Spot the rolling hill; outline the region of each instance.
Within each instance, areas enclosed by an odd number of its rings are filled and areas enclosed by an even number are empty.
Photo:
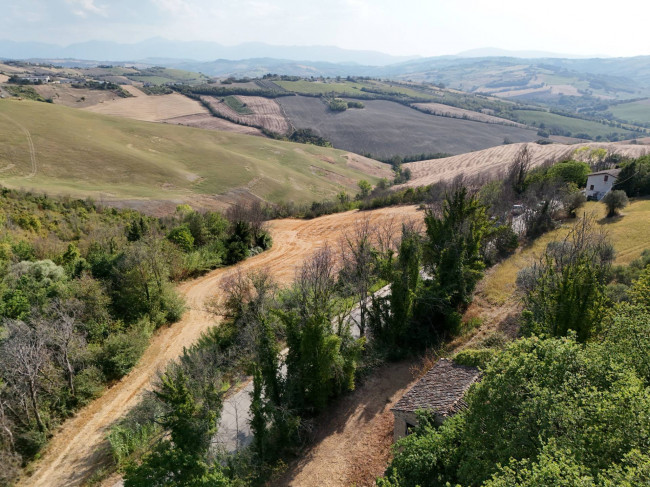
[[[428,185],[444,180],[448,181],[460,176],[470,177],[484,174],[494,176],[506,170],[524,144],[520,143],[501,146],[446,158],[414,162],[402,166],[411,170],[412,176],[411,181],[401,186],[415,187]],[[605,148],[610,154],[618,154],[629,157],[638,157],[650,153],[650,146],[638,144],[596,143],[568,145],[560,144],[541,145],[533,143],[528,145],[532,158],[532,165],[537,166],[548,160],[557,161],[570,158],[576,149],[587,147],[591,149]],[[585,157],[586,152],[576,158]]]
[[[333,149],[292,143],[239,134],[205,130],[168,124],[149,123],[91,113],[62,106],[28,101],[0,100],[0,131],[3,135],[3,143],[0,147],[0,184],[50,193],[93,197],[105,202],[135,206],[148,211],[158,213],[173,209],[177,203],[187,202],[197,207],[216,207],[251,198],[260,198],[274,202],[282,200],[303,203],[332,197],[342,190],[355,193],[357,181],[364,179],[374,182],[381,177],[391,177],[390,166],[360,156]]]
[[[311,128],[319,135],[331,141],[335,147],[360,153],[387,158],[397,155],[401,156],[428,153],[442,153],[459,154],[503,144],[505,139],[515,142],[533,141],[539,138],[535,130],[497,124],[426,114],[402,104],[386,100],[374,100],[364,101],[364,109],[349,109],[341,113],[331,112],[319,98],[300,96],[292,96],[277,99],[295,128]]]

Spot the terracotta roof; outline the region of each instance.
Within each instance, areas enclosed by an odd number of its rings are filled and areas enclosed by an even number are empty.
[[[616,178],[621,171],[621,169],[608,169],[610,170],[605,170],[592,173],[588,174],[588,176],[592,176],[597,175],[606,174],[610,175]]]
[[[420,409],[428,410],[443,416],[450,416],[467,406],[462,398],[471,385],[480,379],[480,372],[478,368],[455,364],[452,360],[442,358],[397,402],[392,411],[414,412]]]

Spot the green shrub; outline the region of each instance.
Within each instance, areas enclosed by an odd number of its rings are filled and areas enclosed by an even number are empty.
[[[186,225],[182,225],[173,229],[168,235],[168,239],[174,243],[185,252],[189,252],[193,249],[194,245],[194,238],[190,230]]]
[[[148,341],[148,336],[143,330],[133,330],[127,333],[122,333],[110,335],[104,343],[98,358],[98,362],[101,367],[104,374],[108,380],[116,380],[126,375],[137,362],[146,348]]]
[[[497,352],[492,349],[467,349],[459,352],[454,356],[453,361],[458,364],[467,366],[478,367],[484,370],[494,358]]]
[[[344,100],[339,98],[335,98],[331,100],[330,100],[328,104],[329,109],[332,111],[337,112],[342,112],[348,109],[348,103]]]

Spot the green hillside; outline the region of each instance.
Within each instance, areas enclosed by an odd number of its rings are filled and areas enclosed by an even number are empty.
[[[219,195],[234,190],[244,190],[270,201],[291,200],[297,203],[323,199],[344,189],[354,193],[358,179],[367,179],[373,182],[378,178],[349,166],[345,152],[328,148],[297,144],[244,135],[204,130],[180,126],[140,122],[122,118],[104,116],[61,106],[27,101],[0,100],[0,131],[3,135],[3,142],[0,146],[0,183],[5,186],[40,190],[55,194],[104,196],[115,199],[147,198],[158,200],[191,200],[194,196]],[[389,166],[373,161],[365,160],[362,168],[377,176],[390,176]],[[31,161],[27,129],[35,150],[35,161]]]
[[[572,136],[581,138],[582,135],[588,135],[596,139],[600,138],[609,139],[614,134],[618,134],[620,139],[634,137],[636,132],[617,127],[613,127],[593,121],[564,116],[544,111],[534,110],[515,110],[517,120],[522,123],[541,128],[555,134],[560,135]]]

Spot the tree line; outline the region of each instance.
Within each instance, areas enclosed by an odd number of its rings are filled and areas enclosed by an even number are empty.
[[[106,386],[124,376],[136,363],[147,345],[150,335],[157,327],[180,320],[185,308],[183,300],[175,291],[173,283],[223,265],[232,264],[270,247],[270,237],[263,228],[260,209],[245,207],[222,214],[212,212],[200,213],[182,205],[173,216],[153,218],[132,210],[120,210],[105,208],[89,200],[72,200],[3,189],[0,193],[0,310],[0,457],[4,465],[1,483],[10,483],[21,467],[38,454],[57,425],[101,393]]]

